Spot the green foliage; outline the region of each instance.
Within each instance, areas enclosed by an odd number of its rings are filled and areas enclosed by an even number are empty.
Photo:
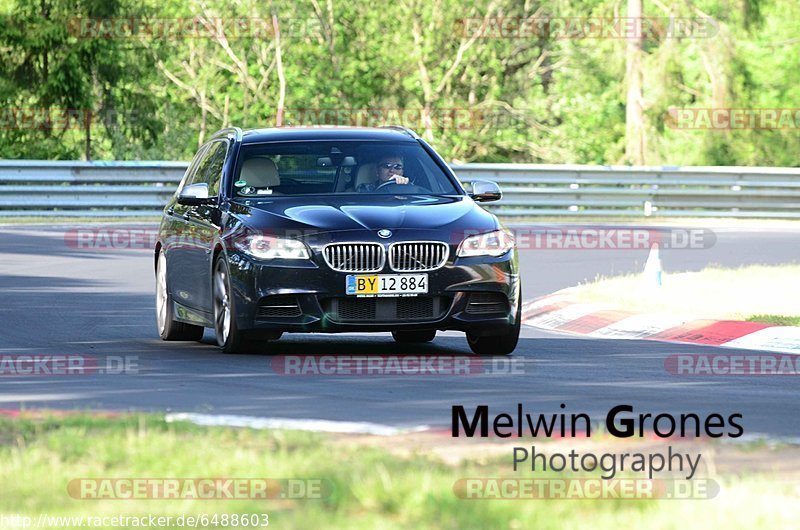
[[[746,320],[752,322],[758,322],[772,324],[782,326],[800,326],[800,316],[771,315],[769,314],[759,314],[748,317]]]
[[[82,39],[77,32],[81,20],[96,18],[119,18],[143,13],[142,8],[126,0],[41,0],[37,2],[17,2],[9,12],[0,19],[0,70],[4,82],[0,86],[0,107],[3,111],[3,125],[0,129],[0,156],[12,158],[78,158],[82,153],[91,158],[95,148],[103,155],[109,152],[127,153],[118,147],[135,141],[144,146],[155,144],[160,128],[157,116],[157,103],[143,81],[152,76],[144,49],[120,39]],[[142,114],[137,120],[123,120],[121,127],[113,123],[135,111]],[[92,135],[101,135],[100,145],[92,144]]]
[[[13,109],[81,109],[84,122],[90,114],[90,157],[106,159],[187,159],[213,131],[226,126],[258,127],[276,124],[282,73],[285,80],[284,119],[290,124],[376,125],[397,118],[424,136],[449,160],[611,164],[625,162],[626,42],[625,38],[564,38],[539,31],[500,39],[498,29],[532,17],[576,18],[625,17],[624,4],[609,0],[571,0],[520,2],[508,0],[480,0],[476,2],[407,0],[382,4],[330,0],[287,2],[244,0],[219,5],[198,0],[112,0],[4,0],[0,8],[0,158],[80,158],[86,153],[87,131],[80,121],[69,126],[19,127]],[[672,165],[797,165],[795,153],[800,145],[799,130],[675,130],[665,118],[671,108],[795,108],[800,98],[800,48],[795,21],[800,19],[800,4],[792,0],[667,0],[660,2],[643,1],[645,17],[714,18],[710,36],[649,36],[643,50],[646,163]],[[111,33],[95,38],[76,32],[76,19],[123,19],[194,23],[195,28],[224,21],[224,35],[210,31],[178,35],[155,32]],[[494,28],[474,37],[484,16]],[[281,30],[280,47],[272,27],[274,14]],[[461,118],[455,123],[444,118],[455,113]]]

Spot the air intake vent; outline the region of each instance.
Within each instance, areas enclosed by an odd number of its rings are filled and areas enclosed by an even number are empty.
[[[351,272],[355,273],[378,272],[383,269],[385,261],[385,252],[383,246],[377,243],[337,243],[327,245],[324,249],[323,253],[326,263],[333,269],[340,272]]]
[[[440,242],[401,242],[390,245],[389,256],[390,266],[394,271],[401,272],[413,272],[430,271],[435,270],[441,267],[446,263],[449,253],[449,247],[446,243]]]
[[[274,318],[297,317],[302,316],[302,311],[298,303],[297,297],[293,295],[274,295],[263,298],[259,305],[257,313],[257,318]]]
[[[409,320],[428,319],[434,317],[434,298],[428,297],[416,297],[414,298],[400,298],[397,302],[396,315],[399,320]]]
[[[488,293],[471,293],[469,296],[466,313],[473,314],[507,313],[508,309],[507,297],[501,293]]]
[[[374,321],[376,317],[377,302],[378,298],[367,298],[363,299],[338,299],[333,301],[331,315],[334,320],[343,321]]]
[[[372,322],[376,323],[385,322],[399,322],[440,320],[445,315],[451,304],[452,299],[448,297],[424,297],[376,298],[336,298],[323,301],[323,307],[329,319],[336,322]]]

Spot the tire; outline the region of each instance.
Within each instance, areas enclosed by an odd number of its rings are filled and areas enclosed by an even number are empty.
[[[522,301],[520,296],[515,324],[507,328],[507,332],[502,335],[476,336],[468,332],[467,337],[468,344],[474,353],[480,355],[508,355],[512,353],[516,347],[518,342],[521,326],[521,315]]]
[[[404,330],[402,331],[392,331],[392,335],[395,341],[401,344],[410,344],[431,342],[436,337],[436,330]]]
[[[157,329],[162,340],[167,341],[198,341],[202,339],[205,327],[180,322],[175,320],[172,300],[167,283],[167,263],[165,254],[162,248],[159,253],[156,271],[156,319]]]
[[[258,353],[265,350],[269,341],[278,340],[283,334],[279,331],[261,331],[249,336],[239,329],[235,317],[235,305],[230,278],[229,268],[223,255],[219,255],[215,262],[212,282],[214,330],[217,344],[224,353]]]

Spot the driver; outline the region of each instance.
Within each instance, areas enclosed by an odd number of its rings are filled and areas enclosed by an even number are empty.
[[[358,186],[356,191],[361,192],[370,192],[374,191],[380,186],[387,183],[392,182],[396,184],[408,184],[410,179],[402,175],[403,167],[403,161],[402,157],[394,155],[387,155],[380,158],[376,166],[376,170],[375,181],[371,183],[363,183]]]

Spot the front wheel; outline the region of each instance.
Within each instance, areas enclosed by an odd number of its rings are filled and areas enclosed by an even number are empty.
[[[467,332],[467,340],[470,347],[473,352],[480,355],[508,355],[512,353],[517,345],[521,328],[521,311],[522,305],[521,300],[518,303],[518,307],[515,324],[507,328],[507,332],[501,335],[481,336],[477,336],[471,333]]]
[[[236,320],[234,299],[231,284],[229,268],[223,255],[219,255],[215,263],[212,283],[214,318],[214,327],[217,345],[226,353],[256,353],[262,350],[268,342],[278,340],[282,334],[280,331],[265,331],[255,335],[247,336],[239,329]]]
[[[214,329],[217,344],[226,353],[235,353],[242,349],[245,341],[236,323],[233,305],[233,300],[229,269],[224,256],[220,254],[215,263],[212,281]]]

